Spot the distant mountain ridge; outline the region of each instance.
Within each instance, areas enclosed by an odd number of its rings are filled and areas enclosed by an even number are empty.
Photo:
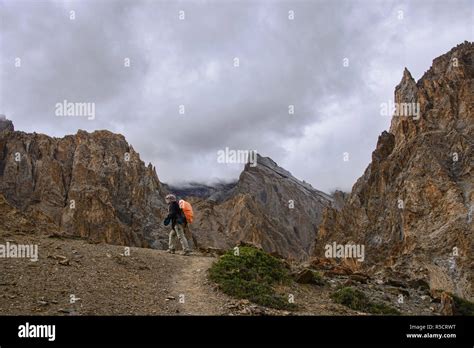
[[[194,198],[192,201],[198,213],[192,227],[197,237],[206,245],[218,248],[229,248],[242,240],[259,246],[269,252],[288,258],[300,260],[308,257],[316,236],[317,227],[321,219],[323,209],[332,203],[332,198],[328,195],[295,178],[291,173],[280,167],[270,158],[257,155],[257,166],[246,165],[235,186],[223,192],[217,192],[207,198]]]
[[[162,184],[169,191],[182,198],[191,197],[208,198],[213,199],[217,199],[217,197],[213,197],[217,192],[218,196],[221,193],[230,191],[237,183],[237,181],[233,182],[227,183],[205,184],[194,182],[184,185],[176,185]]]

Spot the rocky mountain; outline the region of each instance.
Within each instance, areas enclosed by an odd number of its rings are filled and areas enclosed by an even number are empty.
[[[123,136],[106,131],[98,131],[91,133],[83,131],[61,138],[54,138],[41,134],[30,134],[13,130],[13,125],[0,132],[0,191],[14,207],[33,216],[39,215],[48,217],[60,230],[63,234],[82,237],[95,241],[121,245],[165,247],[166,234],[163,230],[162,221],[166,209],[160,184],[154,168],[150,165],[147,167]]]
[[[183,188],[175,188],[159,182],[155,169],[150,164],[147,168],[123,136],[106,131],[87,132],[83,131],[61,138],[54,138],[41,134],[30,134],[13,130],[13,125],[0,132],[0,191],[11,205],[30,216],[47,217],[64,234],[112,244],[160,248],[167,248],[167,237],[169,230],[162,223],[167,210],[164,199],[165,194],[171,191],[178,195],[189,197],[194,206],[196,220],[192,228],[202,248],[230,248],[240,242],[256,244],[268,251],[287,257],[298,259],[308,256],[322,212],[323,208],[331,202],[331,197],[298,180],[270,159],[259,156],[257,167],[246,166],[237,183],[222,184],[214,186],[193,184]]]
[[[472,175],[474,130],[474,43],[464,42],[433,61],[432,66],[417,83],[406,69],[403,78],[395,90],[395,104],[406,110],[411,106],[414,112],[419,105],[419,114],[395,114],[392,119],[390,130],[381,134],[369,165],[363,175],[354,185],[351,193],[338,208],[330,207],[325,210],[323,220],[316,239],[314,256],[323,257],[327,243],[350,244],[361,244],[365,246],[365,262],[347,262],[352,268],[363,268],[373,272],[390,272],[404,278],[427,280],[431,289],[442,289],[472,300],[472,248],[473,228],[472,221],[474,196]]]
[[[195,211],[195,221],[192,225],[192,229],[200,244],[217,248],[226,248],[234,246],[240,242],[255,244],[267,251],[285,257],[296,259],[301,259],[308,256],[315,238],[318,225],[321,220],[323,208],[329,205],[332,200],[330,196],[297,179],[269,158],[257,155],[257,166],[246,165],[236,185],[229,189],[217,192],[205,199],[199,198],[191,198]]]

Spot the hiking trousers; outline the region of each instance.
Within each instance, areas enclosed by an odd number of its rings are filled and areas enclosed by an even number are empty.
[[[199,249],[198,248],[198,244],[196,238],[192,232],[190,231],[189,226],[186,222],[183,229],[184,229],[185,236],[187,239],[188,240],[192,240],[194,247],[195,250]],[[188,243],[189,245],[189,242]]]
[[[178,238],[181,244],[183,251],[189,251],[189,246],[183,230],[183,226],[179,224],[176,224],[174,229],[172,229],[169,235],[169,249],[171,250],[175,250],[176,244],[176,237]]]

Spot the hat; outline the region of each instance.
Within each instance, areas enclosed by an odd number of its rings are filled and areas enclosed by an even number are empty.
[[[169,194],[164,198],[168,201],[172,202],[176,201],[176,196],[172,194]]]

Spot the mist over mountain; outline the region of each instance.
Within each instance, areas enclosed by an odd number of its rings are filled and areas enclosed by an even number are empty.
[[[162,181],[174,186],[188,180],[212,185],[220,180],[237,181],[244,164],[221,164],[216,162],[216,152],[228,146],[232,149],[255,149],[261,154],[270,157],[299,178],[326,192],[336,189],[348,191],[369,163],[378,135],[390,126],[391,114],[380,115],[380,105],[394,99],[392,89],[398,82],[405,66],[409,66],[414,78],[420,78],[432,59],[472,36],[472,5],[470,0],[402,2],[398,1],[344,0],[332,1],[189,1],[185,2],[128,0],[101,1],[92,5],[90,1],[69,1],[63,4],[45,1],[5,1],[1,5],[0,35],[2,44],[0,77],[5,84],[0,85],[0,112],[8,116],[20,130],[62,137],[81,129],[92,132],[101,128],[124,135],[146,163],[151,162],[157,167]],[[65,101],[95,103],[95,117],[57,117],[55,105]],[[184,11],[184,19],[180,20],[179,11]],[[240,66],[233,66],[236,57]]]

